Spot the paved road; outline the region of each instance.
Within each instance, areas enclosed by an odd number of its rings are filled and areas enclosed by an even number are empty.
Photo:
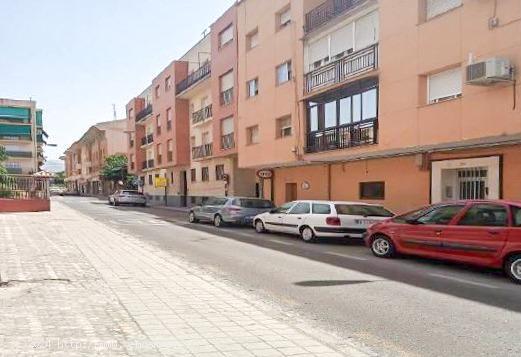
[[[184,214],[155,208],[110,207],[101,201],[87,198],[68,197],[58,199],[75,209],[111,226],[202,266],[221,276],[283,306],[300,319],[367,347],[381,355],[462,356],[510,356],[521,355],[521,288],[511,283],[498,272],[416,258],[384,260],[373,257],[367,249],[357,242],[326,241],[319,244],[306,244],[291,236],[268,234],[258,235],[252,229],[231,227],[218,229],[206,224],[189,225]],[[168,228],[172,223],[209,233],[205,238],[171,235]]]

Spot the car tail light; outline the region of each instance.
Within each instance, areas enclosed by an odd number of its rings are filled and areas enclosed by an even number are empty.
[[[233,214],[234,213],[240,212],[242,209],[239,207],[228,207],[224,208],[224,210],[225,212]]]
[[[338,217],[327,217],[326,219],[326,223],[327,225],[340,226],[341,224],[340,218]]]

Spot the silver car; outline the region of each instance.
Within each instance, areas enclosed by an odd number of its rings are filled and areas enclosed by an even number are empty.
[[[192,224],[201,221],[207,221],[212,222],[217,227],[227,224],[232,224],[251,225],[255,216],[261,213],[268,212],[274,207],[271,201],[257,198],[227,197],[222,198],[214,197],[208,199],[203,205],[192,208],[189,213],[189,220]]]
[[[110,205],[118,206],[121,204],[126,204],[137,205],[145,207],[147,202],[144,194],[134,190],[118,190],[109,196],[108,200]]]

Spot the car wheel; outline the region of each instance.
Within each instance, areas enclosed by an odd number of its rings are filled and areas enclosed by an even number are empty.
[[[221,216],[219,214],[215,216],[213,222],[215,227],[219,227],[218,228],[223,226],[224,225],[224,221],[223,221]]]
[[[198,219],[196,217],[194,212],[192,211],[190,212],[189,213],[189,222],[192,223],[198,223]]]
[[[395,247],[392,241],[387,237],[383,235],[378,235],[371,241],[371,250],[375,256],[383,258],[388,258],[392,257],[395,253]]]
[[[121,204],[116,200],[114,200],[114,206],[118,206]]]
[[[255,231],[258,233],[262,233],[266,232],[265,226],[264,225],[262,221],[263,220],[257,219],[255,223]]]
[[[147,205],[148,204],[145,203],[141,204],[141,207],[147,207]]]
[[[300,235],[304,242],[308,243],[312,243],[316,241],[316,237],[315,234],[311,228],[307,226],[304,226],[300,231]]]
[[[509,257],[505,263],[505,270],[506,274],[510,277],[511,280],[518,284],[521,284],[521,254],[520,254]]]

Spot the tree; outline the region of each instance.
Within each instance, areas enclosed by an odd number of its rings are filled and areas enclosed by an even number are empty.
[[[55,175],[53,179],[53,183],[57,185],[64,185],[65,183],[65,173],[66,172],[63,171],[55,173]]]
[[[126,182],[128,174],[127,169],[128,163],[126,155],[112,155],[105,158],[105,163],[102,169],[102,175],[104,179],[116,183],[120,181]]]
[[[6,175],[7,173],[7,169],[3,166],[3,162],[7,160],[7,154],[5,148],[5,147],[0,145],[0,175]]]

